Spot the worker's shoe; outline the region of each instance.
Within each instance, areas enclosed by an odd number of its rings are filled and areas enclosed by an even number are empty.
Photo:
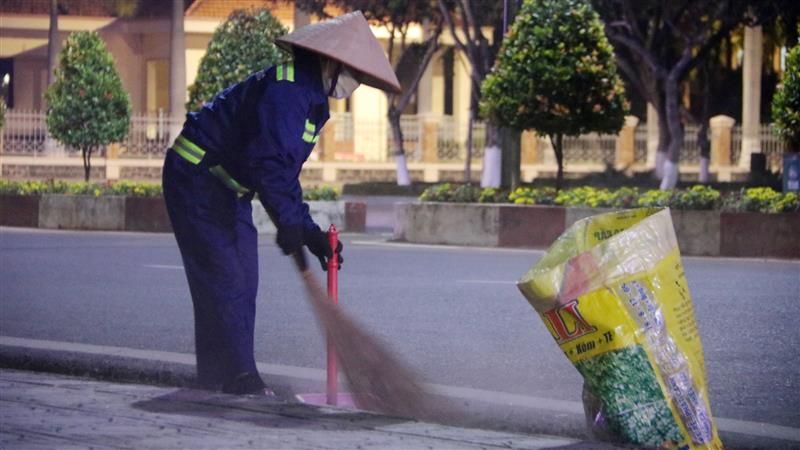
[[[249,395],[275,397],[275,393],[271,389],[267,388],[260,376],[257,373],[247,372],[237,376],[230,382],[224,385],[221,392],[238,395]]]

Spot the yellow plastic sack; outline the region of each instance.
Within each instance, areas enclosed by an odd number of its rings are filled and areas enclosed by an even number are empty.
[[[670,214],[668,209],[637,209],[598,215],[580,220],[565,231],[518,283],[519,289],[538,313],[560,348],[584,378],[585,403],[594,433],[623,443],[684,449],[723,449],[709,406],[703,352]]]

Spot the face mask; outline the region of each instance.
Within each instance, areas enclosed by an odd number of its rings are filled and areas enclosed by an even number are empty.
[[[353,92],[360,84],[350,70],[345,66],[337,62],[330,62],[339,65],[338,70],[338,74],[331,77],[327,76],[323,77],[323,86],[327,94],[333,98],[342,99],[350,96]]]

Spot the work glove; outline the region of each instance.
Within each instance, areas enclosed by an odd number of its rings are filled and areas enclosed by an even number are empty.
[[[328,260],[333,257],[334,253],[331,248],[327,233],[324,232],[317,226],[304,229],[304,242],[310,252],[316,256],[319,260],[323,270],[327,271]],[[343,246],[340,240],[335,251],[338,262],[339,269],[341,269],[343,261],[341,254]]]

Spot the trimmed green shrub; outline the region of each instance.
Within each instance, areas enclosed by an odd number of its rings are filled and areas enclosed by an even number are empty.
[[[797,193],[791,192],[784,194],[777,192],[770,188],[759,187],[744,189],[737,194],[728,196],[724,202],[724,208],[728,210],[770,213],[793,212],[800,211],[800,204]]]
[[[544,187],[546,188],[534,188],[520,187],[508,194],[508,201],[515,204],[526,204],[530,205],[534,204],[543,205],[554,205],[557,192],[554,188]]]
[[[563,136],[577,136],[588,132],[615,133],[621,129],[627,109],[622,81],[617,72],[612,47],[605,36],[603,24],[587,0],[525,0],[508,35],[504,40],[492,73],[482,82],[480,111],[490,122],[520,130],[534,129],[538,134],[551,137],[558,166],[557,189],[563,179]]]
[[[83,158],[84,180],[89,181],[91,167],[91,154],[94,149],[124,139],[129,129],[131,110],[129,96],[122,86],[121,80],[116,70],[113,58],[97,32],[80,31],[70,35],[60,53],[59,67],[55,69],[55,82],[46,90],[47,112],[46,121],[48,129],[55,139],[67,146],[81,150]]]
[[[201,60],[196,80],[189,88],[189,100],[185,107],[189,111],[198,110],[204,103],[211,100],[215,95],[229,86],[245,79],[248,75],[289,59],[289,55],[274,44],[274,40],[287,33],[287,29],[266,9],[236,10],[231,13],[227,20],[216,29],[208,46],[207,51]]]
[[[796,151],[800,151],[800,44],[793,47],[789,52],[786,59],[786,68],[782,82],[775,94],[772,103],[772,113],[775,129],[790,146]]]
[[[122,180],[118,181],[101,183],[70,182],[50,180],[46,181],[15,181],[0,179],[0,195],[31,195],[54,194],[83,195],[101,196],[110,195],[141,197],[162,197],[162,188],[160,183],[133,182]],[[339,194],[332,188],[328,187],[309,188],[303,191],[304,200],[334,201],[339,199]]]
[[[334,201],[339,198],[339,194],[335,189],[331,187],[324,187],[311,188],[303,190],[303,199],[306,201]]]
[[[718,190],[702,185],[697,185],[681,190],[662,190],[656,189],[640,192],[636,187],[624,187],[616,189],[596,188],[585,186],[556,191],[553,187],[538,188],[528,187],[521,187],[509,192],[488,188],[482,190],[473,186],[445,183],[429,187],[420,197],[421,201],[447,202],[508,203],[522,205],[558,205],[568,207],[581,207],[621,209],[643,207],[668,207],[679,210],[705,210],[752,211],[765,213],[800,212],[800,204],[797,193],[782,194],[769,188],[749,188],[723,196]]]

